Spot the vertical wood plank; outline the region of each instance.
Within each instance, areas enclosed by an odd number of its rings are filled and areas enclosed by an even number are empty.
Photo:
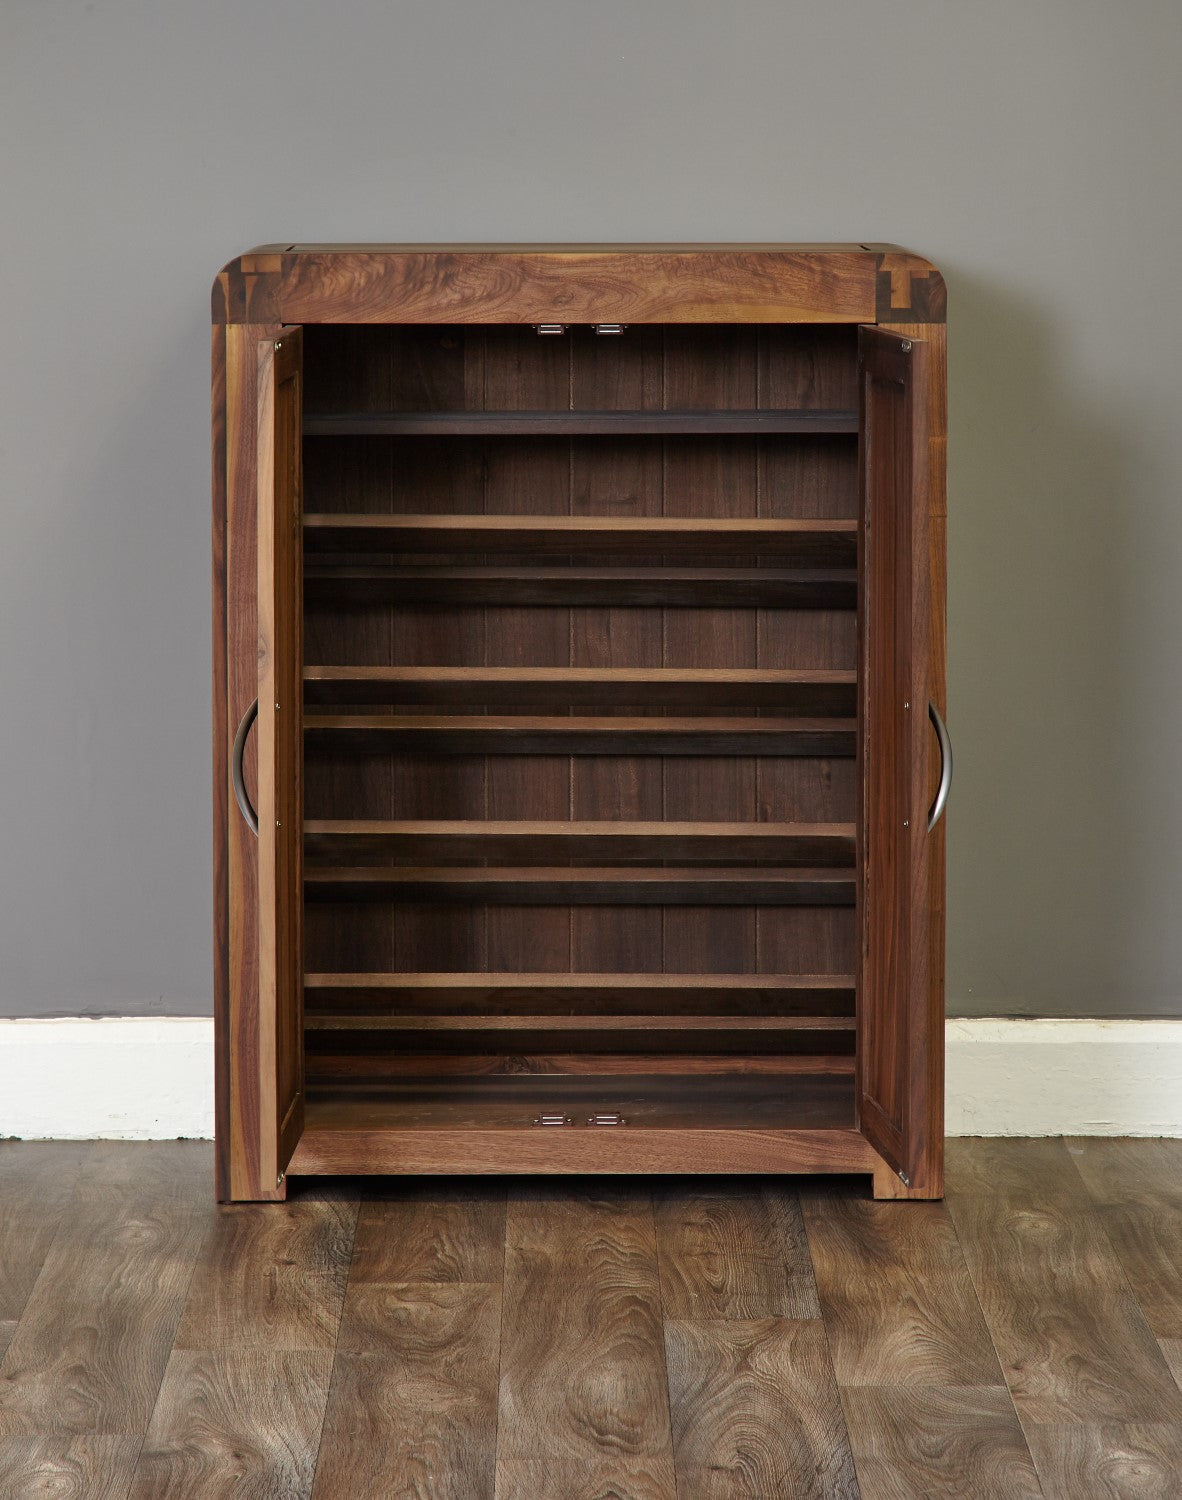
[[[916,1203],[903,1206],[866,1201],[839,1187],[827,1192],[802,1194],[805,1226],[837,1376],[840,1386],[896,1384],[998,1386],[1003,1382],[997,1358],[962,1255],[953,1223],[943,1205]]]
[[[653,1190],[663,1309],[666,1320],[819,1318],[820,1311],[799,1202],[795,1193],[780,1186],[719,1186],[678,1181],[658,1184]]]
[[[758,1320],[666,1323],[665,1333],[679,1500],[745,1500],[749,1497],[793,1496],[793,1500],[857,1500],[859,1491],[821,1321],[767,1318]]]
[[[501,1281],[504,1255],[505,1194],[500,1184],[441,1182],[400,1185],[362,1205],[317,1475],[317,1496],[383,1497],[403,1494],[462,1500],[494,1493]]]
[[[1062,1141],[950,1141],[949,1205],[963,1252],[1019,1413],[1034,1450],[1033,1427],[1039,1425],[1182,1422],[1182,1398]]]
[[[127,1500],[223,1500],[248,1495],[256,1500],[304,1500],[310,1496],[332,1360],[328,1352],[274,1352],[258,1348],[216,1351],[176,1349],[171,1356],[135,1470]]]
[[[140,1447],[139,1437],[90,1435],[42,1435],[5,1438],[0,1443],[0,1495],[17,1500],[125,1500]]]
[[[225,327],[227,524],[226,529],[227,706],[224,764],[229,767],[233,739],[241,720],[258,693],[258,578],[257,487],[258,343],[276,334],[276,325],[235,324]],[[275,1187],[274,1171],[264,1183],[261,1162],[260,1038],[258,940],[259,935],[258,840],[233,805],[229,809],[227,856],[228,906],[228,1018],[230,1198],[238,1199],[281,1199],[284,1189]],[[246,784],[257,806],[256,736],[249,736],[244,763]]]
[[[157,1396],[211,1208],[211,1151],[200,1142],[96,1145],[79,1180],[70,1213],[62,1218],[0,1368],[0,1440],[15,1436],[141,1436]]]
[[[934,1500],[938,1497],[956,1497],[960,1500],[1031,1500],[1044,1494],[1007,1389],[1003,1385],[985,1386],[844,1386],[841,1394],[863,1500]],[[1073,1500],[1081,1500],[1088,1490],[1079,1489]]]
[[[593,1193],[542,1184],[513,1189],[508,1205],[497,1461],[498,1500],[534,1500],[541,1494],[633,1497],[637,1500],[671,1500],[674,1482],[664,1364],[661,1351],[661,1318],[656,1247],[650,1199],[642,1192]]]
[[[11,1341],[64,1214],[72,1208],[78,1179],[96,1150],[88,1143],[0,1141],[0,1359]]]
[[[500,1286],[449,1281],[406,1284],[377,1283],[351,1286],[341,1328],[314,1489],[315,1500],[384,1500],[391,1496],[414,1495],[426,1500],[473,1500],[493,1493],[495,1459],[497,1364],[500,1324]]]
[[[358,1206],[357,1198],[344,1192],[333,1193],[320,1184],[284,1205],[246,1206],[218,1209],[202,1245],[174,1345],[179,1349],[214,1351],[262,1349],[273,1351],[331,1350],[334,1346],[346,1288]]]
[[[413,1283],[458,1282],[481,1284],[499,1283],[503,1272],[506,1192],[502,1184],[442,1179],[428,1183],[394,1182],[361,1204],[349,1278],[351,1287],[375,1283]]]

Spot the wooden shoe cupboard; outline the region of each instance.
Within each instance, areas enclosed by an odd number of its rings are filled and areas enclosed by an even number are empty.
[[[943,280],[925,260],[886,245],[453,246],[287,245],[256,248],[219,273],[213,299],[215,977],[218,1195],[224,1199],[282,1199],[289,1173],[578,1172],[869,1173],[877,1196],[933,1198],[942,1194],[944,801],[950,764],[939,715],[944,707],[945,365]]]

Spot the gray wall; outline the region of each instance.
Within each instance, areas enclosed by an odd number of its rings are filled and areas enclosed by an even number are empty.
[[[1178,584],[1182,554],[1182,425],[1178,410],[1182,11],[1173,0],[992,0],[830,0],[827,5],[683,0],[438,0],[421,4],[4,0],[0,13],[0,274],[7,292],[0,371],[0,1013],[207,1011],[210,1005],[208,409],[207,288],[220,263],[255,242],[301,240],[553,240],[868,239],[900,241],[939,262],[949,280],[951,357],[951,698],[959,770],[950,819],[950,1010],[961,1013],[1132,1014],[1181,1010]]]

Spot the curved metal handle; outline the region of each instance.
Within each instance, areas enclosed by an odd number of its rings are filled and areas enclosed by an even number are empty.
[[[243,759],[247,739],[258,714],[258,699],[256,698],[244,714],[235,737],[231,760],[231,774],[234,793],[238,807],[244,819],[256,836],[259,832],[258,818],[249,798],[243,775]]]
[[[953,769],[952,745],[947,729],[939,712],[934,703],[929,702],[929,717],[937,736],[941,754],[941,775],[935,798],[930,810],[927,826],[929,832],[933,830],[944,812],[951,784]]]

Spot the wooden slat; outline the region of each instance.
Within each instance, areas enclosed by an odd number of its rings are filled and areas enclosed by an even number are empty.
[[[664,411],[563,410],[305,413],[303,428],[305,436],[380,435],[431,436],[572,435],[787,434],[856,434],[859,426],[856,410],[836,410],[710,410]]]
[[[662,905],[790,905],[853,906],[856,887],[853,870],[828,868],[781,869],[593,867],[413,867],[325,866],[305,869],[304,891],[309,900],[396,899],[404,901],[462,901],[524,905],[585,904]]]
[[[406,1048],[358,1049],[342,1041],[344,1051],[324,1050],[334,1038],[313,1032],[309,1038],[308,1063],[311,1077],[324,1088],[354,1082],[376,1084],[507,1077],[525,1071],[536,1077],[561,1076],[582,1079],[593,1075],[618,1079],[658,1077],[680,1079],[847,1077],[854,1072],[854,1058],[847,1036],[836,1040],[848,1050],[838,1055],[833,1037],[826,1038],[830,1050],[757,1053],[747,1037],[741,1051],[685,1051],[685,1039],[670,1037],[666,1046],[681,1046],[680,1051],[534,1051],[530,1036],[516,1032],[500,1046],[488,1051],[430,1051]],[[567,1034],[539,1039],[571,1048],[573,1039]],[[601,1046],[617,1039],[598,1038]],[[480,1045],[477,1034],[470,1045]]]
[[[611,551],[701,554],[712,550],[790,557],[797,561],[848,567],[854,560],[858,522],[844,519],[772,520],[691,517],[609,517],[556,515],[415,515],[307,513],[303,521],[305,545],[309,552],[466,553],[544,554]]]
[[[657,606],[766,606],[794,609],[852,609],[856,602],[856,571],[849,568],[765,568],[530,566],[419,566],[336,564],[312,559],[305,569],[305,596],[313,602],[447,603],[452,605]]]
[[[853,866],[855,829],[852,824],[699,823],[686,821],[541,821],[476,819],[460,821],[307,820],[304,824],[305,854],[321,864],[367,863],[404,860],[464,859],[543,862],[562,859],[649,860],[775,861],[778,865]]]
[[[304,669],[305,702],[318,703],[537,704],[643,704],[659,707],[691,705],[701,708],[733,706],[766,707],[812,715],[853,716],[856,673],[844,670],[641,668],[312,666]]]
[[[454,1032],[467,1036],[483,1031],[506,1032],[544,1030],[553,1032],[652,1031],[674,1031],[688,1034],[717,1032],[758,1034],[785,1031],[853,1032],[856,1024],[852,1017],[718,1017],[702,1016],[678,1017],[573,1015],[569,1016],[510,1016],[484,1019],[467,1016],[326,1016],[306,1015],[305,1029],[319,1032],[378,1031],[413,1034]]]
[[[762,755],[835,758],[853,756],[857,731],[853,719],[761,718],[609,718],[529,716],[484,716],[339,715],[307,714],[304,724],[307,750],[330,746],[334,749],[408,751],[412,753],[471,755],[481,754],[644,755]]]
[[[323,1017],[336,1010],[394,1016],[429,1009],[435,1015],[482,1016],[508,1015],[526,1011],[550,1014],[582,1010],[604,1015],[628,1014],[643,1007],[653,1014],[783,1015],[808,1013],[849,1017],[853,1014],[854,978],[848,975],[725,974],[717,975],[663,974],[483,973],[306,973],[304,982],[310,1010]]]

